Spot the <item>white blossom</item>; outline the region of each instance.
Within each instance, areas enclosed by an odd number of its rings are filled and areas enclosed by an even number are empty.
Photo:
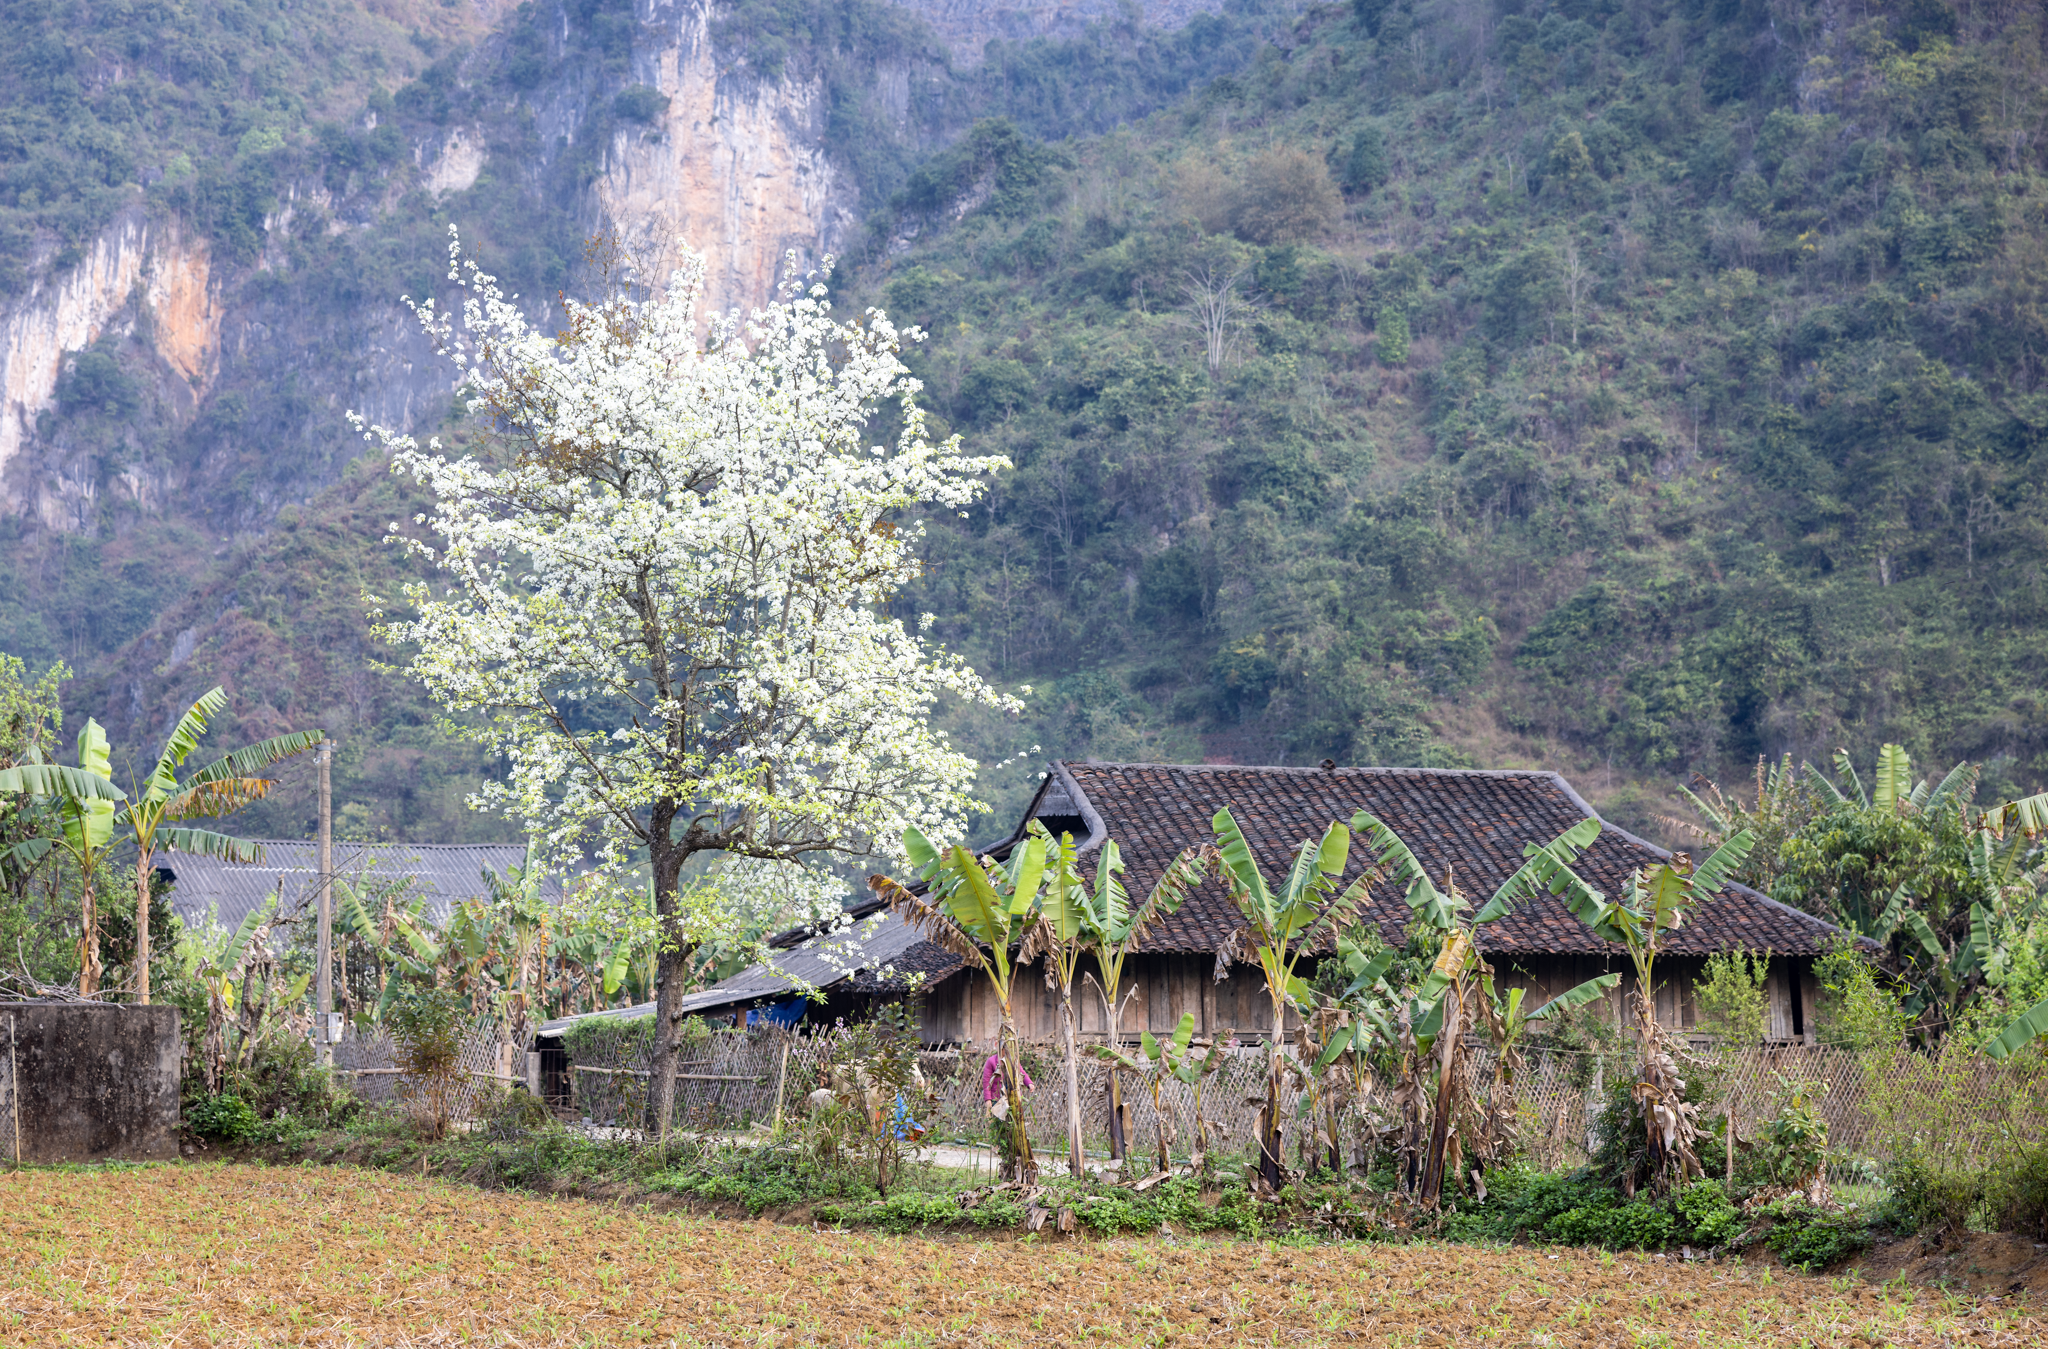
[[[674,891],[661,863],[707,849],[781,860],[818,852],[893,855],[907,825],[935,835],[958,834],[977,765],[929,723],[943,695],[1018,711],[962,661],[885,612],[884,604],[917,575],[921,526],[898,526],[896,514],[929,502],[955,509],[973,501],[1005,459],[964,455],[958,437],[931,444],[899,343],[914,336],[874,309],[852,324],[833,321],[822,284],[790,285],[747,323],[716,317],[699,341],[703,262],[693,255],[663,294],[567,304],[561,333],[540,333],[452,243],[451,267],[466,292],[459,316],[416,304],[418,320],[462,370],[471,412],[489,433],[484,451],[455,458],[378,426],[367,428],[435,499],[423,539],[392,533],[437,570],[440,581],[406,586],[411,617],[386,617],[379,634],[412,650],[405,668],[508,766],[470,800],[522,820],[551,858],[567,862],[595,839],[603,866],[616,872],[640,845],[655,851],[657,897]],[[754,890],[719,882],[720,905],[679,904],[670,912],[755,906]],[[901,410],[893,444],[869,444],[871,420],[888,403]]]

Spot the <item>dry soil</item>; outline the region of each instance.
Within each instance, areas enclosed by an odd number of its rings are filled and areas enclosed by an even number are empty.
[[[1762,1266],[1530,1248],[1493,1249],[1432,1243],[1290,1247],[1238,1241],[939,1240],[832,1232],[522,1197],[353,1169],[209,1164],[75,1172],[22,1171],[0,1176],[0,1344],[197,1346],[372,1345],[1242,1345],[2033,1345],[2048,1342],[2048,1328],[2024,1297],[1984,1297],[1853,1277],[1809,1278]]]

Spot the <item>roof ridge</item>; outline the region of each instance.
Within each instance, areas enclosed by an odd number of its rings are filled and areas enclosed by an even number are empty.
[[[1532,769],[1463,769],[1360,765],[1334,767],[1230,764],[1184,764],[1138,761],[1130,762],[1088,759],[1084,760],[1054,760],[1064,769],[1162,769],[1193,772],[1246,772],[1321,776],[1342,775],[1412,775],[1506,779],[1557,778],[1554,770]]]
[[[336,839],[332,845],[338,849],[344,847],[355,849],[380,848],[409,848],[450,850],[459,849],[518,849],[524,851],[529,846],[523,842],[425,843],[398,841],[368,841],[348,839]],[[318,847],[317,839],[270,838],[236,836],[237,841],[267,846],[291,846]]]

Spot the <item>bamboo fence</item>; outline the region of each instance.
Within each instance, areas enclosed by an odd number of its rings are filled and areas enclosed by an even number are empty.
[[[1938,1130],[1972,1130],[1972,1148],[2022,1134],[2038,1135],[2048,1123],[2048,1067],[1994,1064],[1976,1055],[1862,1054],[1825,1046],[1767,1044],[1731,1051],[1695,1048],[1684,1067],[1706,1075],[1703,1124],[1728,1114],[1740,1139],[1755,1139],[1796,1090],[1809,1097],[1828,1128],[1830,1149],[1842,1156],[1882,1157],[1903,1138]],[[676,1124],[698,1132],[736,1131],[795,1115],[847,1051],[842,1033],[717,1032],[686,1050],[678,1067]],[[1610,1090],[1634,1075],[1634,1051],[1587,1052],[1545,1048],[1540,1042],[1524,1048],[1523,1066],[1514,1083],[1524,1156],[1544,1170],[1581,1165],[1597,1145],[1597,1122]],[[645,1036],[588,1037],[571,1053],[572,1112],[600,1125],[639,1127],[648,1079]],[[932,1140],[981,1145],[990,1135],[981,1075],[990,1045],[921,1051],[918,1063],[933,1100],[921,1121]],[[1238,1047],[1202,1086],[1200,1106],[1215,1153],[1250,1151],[1264,1094],[1266,1059],[1263,1044]],[[1174,1078],[1126,1073],[1123,1085],[1133,1151],[1150,1154],[1163,1121],[1175,1156],[1189,1152],[1196,1133],[1194,1092]],[[1065,1075],[1055,1046],[1025,1045],[1027,1131],[1037,1149],[1062,1152],[1066,1146]],[[1385,1082],[1341,1105],[1340,1126],[1356,1162],[1364,1162],[1377,1132],[1393,1128],[1397,1120]],[[1109,1134],[1109,1065],[1084,1056],[1078,1072],[1085,1150],[1107,1154]],[[1496,1088],[1492,1051],[1475,1043],[1462,1058],[1474,1093],[1488,1101]],[[1291,1113],[1319,1107],[1295,1075],[1283,1106]]]

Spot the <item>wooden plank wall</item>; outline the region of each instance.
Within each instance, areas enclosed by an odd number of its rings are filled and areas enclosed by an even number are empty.
[[[1171,1034],[1185,1012],[1194,1014],[1196,1033],[1205,1037],[1234,1029],[1242,1040],[1270,1030],[1271,1010],[1261,971],[1256,965],[1238,964],[1223,982],[1214,980],[1214,957],[1204,955],[1140,954],[1127,960],[1123,969],[1119,1033],[1132,1040],[1142,1031]],[[999,1006],[988,981],[975,971],[961,971],[940,982],[924,995],[920,1035],[930,1044],[994,1041],[1000,1026]],[[1013,989],[1013,1015],[1020,1038],[1028,1042],[1057,1043],[1060,1034],[1057,993],[1045,986],[1042,963],[1018,972]],[[1107,1030],[1103,1003],[1093,983],[1084,978],[1075,992],[1076,1021],[1082,1037],[1100,1040]],[[1298,1018],[1290,1014],[1288,1026],[1298,1025]],[[1089,974],[1094,974],[1091,961],[1083,963]]]
[[[1206,955],[1134,955],[1125,963],[1122,994],[1126,1000],[1118,1028],[1125,1038],[1134,1039],[1140,1031],[1170,1034],[1185,1011],[1194,1013],[1197,1035],[1209,1036],[1234,1029],[1241,1040],[1265,1037],[1272,1015],[1259,967],[1241,963],[1220,983],[1213,978],[1214,960]],[[921,1033],[928,1044],[992,1043],[1000,1025],[998,1006],[987,981],[976,972],[962,970],[925,993]],[[1561,955],[1495,961],[1502,985],[1527,989],[1528,1005],[1539,1005],[1592,977],[1612,971],[1623,974],[1622,983],[1605,999],[1606,1015],[1619,1020],[1635,977],[1625,961],[1586,956]],[[1776,958],[1769,974],[1770,1039],[1812,1041],[1817,993],[1810,960]],[[1060,1036],[1057,995],[1045,986],[1042,964],[1018,972],[1012,1002],[1018,1033],[1025,1042],[1055,1044]],[[1705,966],[1700,958],[1666,957],[1657,965],[1657,1012],[1660,1023],[1673,1030],[1693,1029],[1698,1016],[1693,989]],[[1084,979],[1074,995],[1080,1035],[1099,1040],[1106,1031],[1102,1004],[1093,984]],[[1795,981],[1801,1009],[1802,1035],[1796,1033],[1792,1005]],[[1288,1028],[1300,1023],[1290,1011]]]

